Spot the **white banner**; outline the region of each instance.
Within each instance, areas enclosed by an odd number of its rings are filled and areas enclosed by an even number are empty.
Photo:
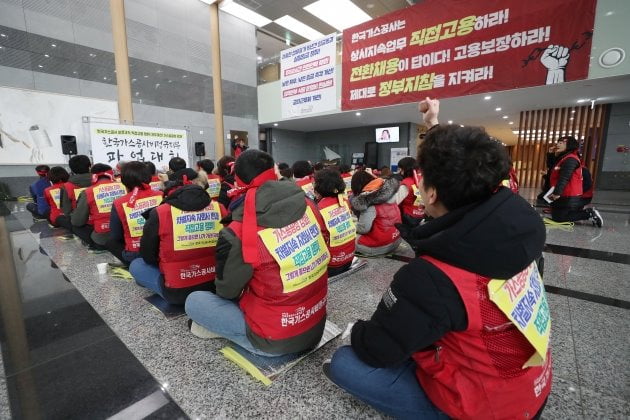
[[[309,115],[336,109],[336,88],[335,84],[336,52],[336,32],[318,40],[313,41],[282,51],[281,56],[281,85],[282,117],[289,118]]]
[[[406,148],[392,148],[390,152],[390,167],[394,172],[398,169],[397,165],[400,160],[408,156],[408,148],[404,147]]]
[[[152,161],[158,169],[168,165],[169,159],[179,156],[188,161],[188,151],[187,132],[183,130],[152,127],[91,123],[90,128],[91,145],[94,163],[104,163],[114,167],[119,161]]]

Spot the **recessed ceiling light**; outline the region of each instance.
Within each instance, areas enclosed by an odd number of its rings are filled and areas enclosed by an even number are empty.
[[[38,65],[39,68],[43,68],[43,65]]]
[[[51,48],[52,46],[53,48],[57,46],[56,44],[51,44]]]
[[[460,127],[464,127],[464,125],[460,124]]]
[[[497,107],[496,109],[495,107],[495,111],[497,111],[497,112],[502,110],[502,108],[501,107]]]
[[[578,98],[577,103],[582,103],[590,101],[590,99],[579,99]]]
[[[142,77],[147,78],[148,78],[148,75],[145,75]]]
[[[609,11],[604,15],[609,16],[610,16],[614,14],[616,12],[612,11]]]
[[[515,122],[511,121],[510,120],[509,125],[513,125],[514,123]]]
[[[48,58],[51,56],[48,54],[44,54],[45,57]]]
[[[355,115],[357,116],[361,116],[361,112],[356,112]]]
[[[3,33],[0,33],[0,37],[7,37],[7,35]]]
[[[262,61],[262,56],[257,56],[257,60],[260,61]]]
[[[490,97],[492,96],[488,95],[484,97],[484,100],[489,100],[492,98]]]
[[[285,15],[273,21],[283,27],[311,41],[316,39],[323,38],[325,35],[311,27],[296,19],[288,15]]]
[[[232,0],[223,0],[219,5],[220,9],[234,16],[252,24],[258,27],[264,26],[272,22],[271,20],[259,14],[248,8],[236,3]]]
[[[505,115],[501,118],[506,119],[508,119],[508,117],[509,116]]]
[[[130,81],[132,81],[132,83],[136,81],[137,79],[134,78]]]
[[[454,122],[452,120],[448,120],[448,124],[452,124]]]
[[[572,117],[568,120],[572,121],[575,119]]]
[[[372,19],[368,14],[349,0],[319,0],[304,7],[305,10],[337,29],[341,31]]]
[[[96,57],[96,54],[92,53],[90,53],[89,56],[92,57]]]
[[[182,78],[187,78],[187,75],[182,75]]]
[[[575,113],[577,111],[573,110],[572,109],[571,113]]]
[[[278,126],[278,123],[274,123],[273,126]]]
[[[78,72],[77,71],[73,71],[73,74],[78,74]]]

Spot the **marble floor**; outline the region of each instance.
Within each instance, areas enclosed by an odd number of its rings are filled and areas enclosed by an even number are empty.
[[[143,299],[151,294],[130,281],[97,274],[96,263],[115,261],[110,254],[90,254],[78,240],[62,240],[61,233],[42,222],[34,223],[21,203],[0,203],[0,341],[3,369],[0,373],[0,419],[9,418],[274,418],[382,418],[381,414],[337,389],[322,374],[321,365],[343,341],[337,338],[265,387],[223,357],[219,350],[228,343],[222,339],[200,340],[188,333],[185,317],[169,320]],[[588,224],[577,224],[569,230],[548,228],[544,278],[552,314],[552,345],[555,371],[552,394],[542,417],[546,419],[585,418],[629,419],[630,413],[630,193],[598,192],[593,203],[602,213],[605,225],[601,230]],[[348,323],[371,315],[394,274],[405,262],[391,259],[369,259],[367,268],[331,284],[329,295],[329,319],[343,328]],[[521,193],[531,201],[536,193],[527,189]],[[410,256],[412,251],[406,247],[398,253]]]

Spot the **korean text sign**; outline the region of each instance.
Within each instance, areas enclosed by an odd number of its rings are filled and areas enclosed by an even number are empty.
[[[281,84],[282,118],[288,118],[313,114],[336,109],[336,83],[335,78],[336,56],[336,34],[331,34],[321,39],[310,42],[282,51],[281,56]]]
[[[442,1],[428,1],[384,16],[349,29],[343,32],[342,110],[347,110],[419,101],[427,96],[441,98],[580,80],[587,77],[593,30],[596,0],[549,0],[537,2],[528,2],[520,0],[446,0]]]
[[[94,162],[109,164],[113,166],[120,161],[152,161],[159,169],[167,164],[170,159],[177,156],[188,159],[188,152],[187,131],[181,130],[153,127],[147,127],[123,125],[102,124],[92,123],[90,127],[91,144]]]

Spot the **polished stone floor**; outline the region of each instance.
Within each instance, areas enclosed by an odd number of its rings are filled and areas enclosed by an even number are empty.
[[[339,337],[267,386],[249,377],[218,352],[228,342],[221,340],[199,340],[187,332],[185,317],[169,320],[143,299],[151,294],[130,281],[97,274],[96,263],[115,261],[110,254],[91,254],[76,240],[64,241],[59,230],[50,229],[46,223],[34,223],[20,203],[10,203],[0,222],[0,255],[3,259],[0,275],[0,341],[4,370],[0,376],[0,418],[152,418],[381,418],[379,413],[337,389],[322,374],[321,365],[343,341]],[[630,193],[598,192],[593,201],[604,217],[604,229],[578,223],[569,230],[548,228],[544,279],[552,312],[552,339],[554,366],[552,395],[542,418],[548,419],[583,418],[630,418]],[[357,319],[370,316],[402,261],[383,258],[369,260],[367,268],[330,285],[329,318],[341,327]],[[533,199],[534,191],[522,191],[526,199]],[[398,253],[410,256],[408,247]]]

